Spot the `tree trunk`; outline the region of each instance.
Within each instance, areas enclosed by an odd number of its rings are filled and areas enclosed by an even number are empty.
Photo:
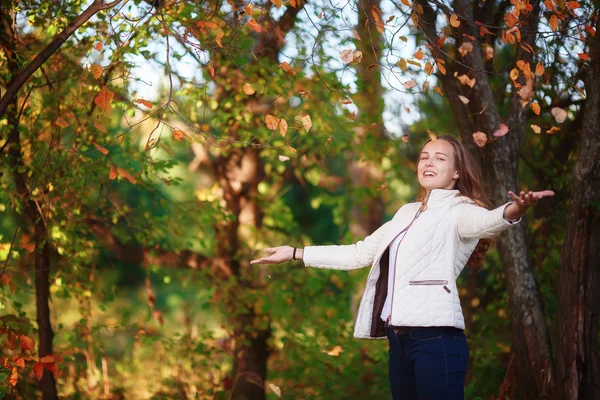
[[[14,95],[6,108],[6,112],[9,131],[8,146],[8,157],[18,195],[24,200],[22,212],[26,215],[34,229],[35,252],[34,259],[35,268],[36,310],[38,329],[38,357],[40,358],[53,353],[52,344],[54,334],[51,327],[49,303],[50,297],[49,283],[50,269],[50,252],[47,231],[43,217],[35,201],[31,199],[31,188],[27,183],[23,174],[18,169],[23,166],[21,158],[21,150],[19,132],[19,119],[18,98]],[[9,71],[13,77],[18,73],[19,69],[17,62],[17,41],[16,34],[12,28],[12,20],[10,14],[6,13],[2,18],[2,31],[0,45],[7,56]],[[45,369],[39,384],[44,400],[53,400],[58,398],[53,374]],[[15,229],[19,229],[19,225]]]
[[[562,400],[591,399],[600,399],[600,358],[598,352],[598,315],[600,311],[600,223],[600,142],[597,137],[600,129],[600,37],[595,37],[590,47],[591,62],[588,68],[585,80],[586,97],[581,132],[581,140],[576,163],[574,167],[572,194],[567,231],[561,254],[557,292],[558,306],[556,319],[557,323],[557,376],[558,398]],[[596,30],[600,29],[600,19],[596,19]]]

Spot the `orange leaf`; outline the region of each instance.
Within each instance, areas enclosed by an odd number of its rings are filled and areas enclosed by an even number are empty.
[[[289,0],[290,5],[295,8],[299,8],[297,6],[297,4],[296,0]]]
[[[55,361],[54,357],[51,355],[47,355],[40,359],[40,362],[45,363],[43,364],[50,363],[54,363]]]
[[[406,5],[406,6],[410,7],[413,5],[407,0],[401,0],[402,4]]]
[[[532,102],[531,104],[531,108],[533,112],[537,115],[540,115],[541,111],[540,105],[536,102]]]
[[[280,65],[281,68],[285,71],[289,73],[294,76],[296,75],[296,71],[286,62],[281,62]]]
[[[433,64],[429,62],[427,62],[424,68],[424,72],[428,75],[430,75],[433,71]]]
[[[0,275],[0,281],[4,287],[10,285],[11,281],[11,277],[8,273],[4,273]]]
[[[56,361],[64,364],[64,360],[63,357],[57,354],[54,354],[54,357]]]
[[[272,3],[278,7],[276,8],[281,8],[283,3],[283,0],[271,0],[271,4]]]
[[[110,103],[110,102],[114,96],[114,93],[105,87],[102,87],[102,88],[94,100],[95,104],[100,108],[105,110],[109,109]]]
[[[44,372],[44,364],[40,362],[36,362],[33,367],[33,371],[37,378],[40,380],[42,379]]]
[[[436,46],[439,48],[445,43],[446,37],[445,35],[443,36],[437,41]]]
[[[13,368],[12,371],[12,373],[9,378],[9,382],[13,387],[16,386],[18,379],[18,375],[17,368]]]
[[[102,75],[103,69],[100,65],[96,64],[94,64],[90,66],[90,69],[95,79],[97,79],[101,77]]]
[[[254,88],[253,88],[251,84],[247,83],[246,82],[243,86],[243,90],[245,94],[249,95],[249,96],[254,94],[256,92]]]
[[[215,40],[217,43],[219,47],[223,47],[222,41],[221,40],[224,36],[224,32],[222,29],[218,29],[216,35]],[[214,78],[214,71],[212,74]]]
[[[111,164],[110,166],[110,170],[109,177],[112,181],[113,180],[117,177],[117,173],[115,168],[114,165]]]
[[[551,129],[546,131],[547,134],[553,134],[561,130],[559,129],[561,128],[555,127],[557,126],[552,126]]]
[[[101,42],[97,42],[95,45],[95,48],[97,51],[101,51],[103,47],[103,44]]]
[[[419,49],[414,55],[415,58],[419,60],[422,60],[424,56],[423,51]]]
[[[456,14],[452,14],[450,18],[450,22],[453,27],[457,28],[459,27],[461,23],[457,15]]]
[[[555,31],[558,29],[558,25],[559,23],[558,18],[556,15],[552,15],[549,20],[550,26],[553,31]]]
[[[517,68],[513,68],[510,72],[510,74],[509,75],[511,80],[515,81],[519,76],[519,70]]]
[[[589,60],[589,55],[585,53],[578,53],[578,55],[582,60],[587,61]]]
[[[446,69],[443,65],[438,62],[437,66],[439,71],[444,75],[446,74]]]
[[[569,9],[573,10],[581,7],[581,5],[576,1],[570,1],[566,3]]]
[[[20,338],[21,344],[24,351],[28,350],[33,351],[35,350],[35,341],[31,338],[25,335],[21,335]]]
[[[130,181],[130,183],[135,184],[137,183],[136,179],[129,174],[128,172],[123,169],[119,167],[117,167],[117,171],[119,175],[120,176]]]
[[[55,122],[56,125],[60,127],[65,128],[69,126],[69,123],[61,117],[58,117]]]
[[[544,65],[540,62],[538,62],[536,66],[536,67],[535,71],[536,75],[541,76],[544,74],[545,69]]]
[[[267,114],[265,117],[265,123],[268,129],[272,130],[276,130],[278,126],[279,122],[279,119],[276,117],[270,114]]]
[[[215,73],[214,67],[210,66],[209,69],[209,70],[211,77],[215,78],[214,77],[214,71]]]
[[[480,131],[473,133],[473,138],[476,145],[480,147],[484,147],[487,141],[487,135],[484,133]]]
[[[97,149],[99,151],[103,154],[106,155],[109,153],[109,150],[102,146],[94,142],[93,144]]]
[[[23,368],[25,367],[25,359],[22,357],[17,356],[13,356],[13,363],[14,361],[16,366]]]
[[[174,139],[178,141],[180,141],[184,138],[186,138],[189,136],[182,131],[178,129],[174,129],[172,133]]]
[[[153,104],[149,101],[144,99],[138,99],[135,101],[139,104],[141,104],[149,108],[152,108]]]
[[[352,29],[352,31],[354,38],[355,38],[360,41],[361,39],[359,35],[358,34],[355,29]]]
[[[254,19],[250,19],[248,22],[248,25],[250,29],[258,33],[262,31],[262,29],[261,25],[257,23]]]
[[[100,131],[104,133],[107,133],[107,130],[101,122],[97,120],[94,121],[94,126]]]
[[[288,129],[288,125],[286,120],[282,118],[281,119],[278,125],[279,126],[279,130],[282,137],[285,137]]]
[[[437,86],[435,86],[434,89],[436,92],[442,96],[444,96],[444,95],[442,91],[442,89]],[[438,63],[438,69],[440,65]]]

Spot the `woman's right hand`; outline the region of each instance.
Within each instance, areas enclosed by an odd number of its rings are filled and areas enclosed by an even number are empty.
[[[269,256],[263,257],[250,261],[250,264],[277,264],[292,260],[293,252],[294,248],[286,245],[287,246],[281,246],[264,249],[266,253],[271,253]],[[303,255],[303,249],[296,248],[296,260],[301,260]]]

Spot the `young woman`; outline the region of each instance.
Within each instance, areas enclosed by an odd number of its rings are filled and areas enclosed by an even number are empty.
[[[448,400],[463,399],[465,378],[469,352],[464,333],[464,321],[460,305],[456,280],[466,263],[480,264],[491,239],[512,225],[519,222],[522,214],[540,198],[555,195],[552,191],[508,193],[514,200],[490,211],[483,206],[486,201],[476,165],[461,143],[453,136],[444,136],[426,143],[419,156],[417,175],[421,190],[417,202],[406,204],[398,210],[392,219],[363,240],[352,245],[338,246],[310,246],[300,249],[284,246],[265,249],[269,256],[250,261],[253,263],[275,264],[300,259],[309,267],[349,270],[371,266],[355,324],[354,337],[370,339],[387,338],[389,342],[389,376],[393,399]]]

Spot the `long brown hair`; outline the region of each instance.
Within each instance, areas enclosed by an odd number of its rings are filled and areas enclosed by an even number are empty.
[[[445,140],[453,146],[454,150],[455,167],[458,172],[459,177],[454,188],[460,191],[460,195],[467,197],[474,201],[479,206],[489,209],[491,205],[490,201],[483,188],[482,181],[482,175],[478,165],[467,151],[464,145],[458,141],[456,137],[449,135],[443,135],[433,139],[428,140],[423,147],[432,140]],[[489,239],[480,239],[474,251],[470,257],[467,263],[470,267],[481,267],[483,263],[485,254],[494,241]],[[426,189],[421,186],[419,195],[417,201],[423,202],[427,193]],[[418,161],[420,158],[422,149],[419,154]]]

